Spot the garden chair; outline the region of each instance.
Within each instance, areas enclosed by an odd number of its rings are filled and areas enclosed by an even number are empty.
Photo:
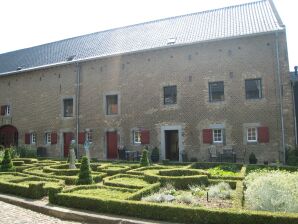
[[[209,157],[209,161],[212,162],[218,162],[219,160],[219,158],[220,156],[216,146],[212,145],[211,146],[210,145],[208,149]]]

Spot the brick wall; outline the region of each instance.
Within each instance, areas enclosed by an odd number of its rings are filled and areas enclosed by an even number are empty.
[[[81,62],[80,105],[80,132],[86,129],[92,130],[93,136],[93,143],[91,149],[91,157],[106,158],[106,131],[118,131],[118,145],[125,145],[128,149],[139,150],[143,147],[132,143],[132,129],[137,128],[149,129],[150,133],[150,143],[149,148],[156,146],[160,148],[162,144],[162,137],[161,128],[169,125],[181,127],[181,136],[182,146],[187,153],[189,158],[194,157],[200,160],[208,160],[207,150],[209,146],[202,141],[202,130],[213,124],[223,124],[225,128],[226,144],[234,146],[238,158],[243,157],[243,153],[246,149],[246,161],[250,152],[254,152],[261,163],[265,161],[273,162],[283,157],[280,154],[281,134],[280,109],[277,94],[277,85],[275,35],[266,35],[203,43],[187,46],[155,50]],[[64,97],[73,97],[75,102],[76,65],[72,64],[8,76],[0,77],[0,105],[10,103],[12,107],[12,115],[9,122],[2,118],[2,122],[12,123],[19,131],[19,143],[24,144],[24,134],[34,130],[37,134],[37,145],[44,145],[44,132],[49,131],[57,131],[59,144],[48,146],[49,155],[59,157],[63,151],[63,132],[75,132],[75,118],[63,118],[62,109],[62,102]],[[286,144],[294,144],[294,134],[292,101],[290,83],[288,79],[288,64],[286,48],[285,35],[281,33],[278,40],[279,44],[281,73],[283,94],[285,138]],[[256,123],[269,128],[270,142],[259,144],[246,144],[244,140],[244,132],[245,124]],[[250,78],[262,78],[262,84],[263,98],[258,100],[245,100],[245,80]],[[225,100],[221,102],[209,103],[208,83],[212,81],[224,81]],[[118,94],[120,115],[105,115],[105,94]],[[173,106],[163,106],[163,87],[168,85],[177,85],[177,104]],[[81,146],[81,155],[83,150]]]

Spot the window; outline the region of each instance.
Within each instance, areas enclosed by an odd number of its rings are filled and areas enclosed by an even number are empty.
[[[51,133],[46,133],[45,136],[45,144],[51,144]]]
[[[224,99],[224,82],[222,81],[220,82],[210,82],[209,85],[209,100],[210,102],[214,102],[223,101]]]
[[[167,105],[172,104],[176,104],[177,102],[177,86],[168,86],[164,87],[164,104]]]
[[[245,87],[246,95],[246,99],[258,99],[262,98],[262,86],[261,79],[248,79],[250,80],[245,80]]]
[[[114,115],[118,114],[118,95],[107,95],[106,98],[106,114],[109,115]]]
[[[136,144],[141,144],[141,131],[140,130],[136,130],[134,131],[133,132],[133,143]]]
[[[30,133],[30,144],[36,144],[36,133]]]
[[[92,136],[92,132],[91,131],[87,131],[86,134],[86,139],[90,142],[88,143],[92,143],[92,139],[93,141]]]
[[[223,143],[223,133],[222,129],[213,129],[213,143]]]
[[[10,116],[10,105],[5,105],[1,106],[1,115],[4,116]]]
[[[251,128],[247,128],[247,142],[256,142],[258,141],[257,136],[258,136],[257,129],[256,127],[249,127]]]
[[[73,99],[71,98],[69,99],[65,99],[63,100],[64,110],[64,117],[73,117]]]

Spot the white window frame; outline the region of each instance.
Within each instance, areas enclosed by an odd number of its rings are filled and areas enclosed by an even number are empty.
[[[246,128],[246,139],[248,143],[254,143],[258,142],[258,128],[256,127],[250,127]],[[249,130],[253,130],[254,129],[255,130],[254,132],[255,136],[251,135],[249,135],[249,131],[250,132]],[[254,138],[255,139],[251,139],[253,136]],[[250,136],[250,139],[249,138]]]
[[[6,105],[5,108],[5,112],[4,116],[10,116],[10,105]]]
[[[62,114],[63,112],[63,117],[66,118],[73,118],[75,113],[74,110],[74,98],[72,97],[65,97],[67,98],[63,98],[62,101],[63,107],[62,107],[63,109]],[[65,105],[66,107],[65,102],[67,100],[72,100],[72,105],[73,103],[72,108],[72,115],[70,116],[65,116],[65,112],[66,108]]]
[[[47,144],[51,144],[51,132],[47,132],[46,134],[45,132],[45,143]]]
[[[32,144],[36,144],[36,133],[34,132],[32,133],[30,133],[30,143]]]
[[[213,139],[213,143],[217,144],[222,143],[223,143],[223,129],[215,128],[217,129],[212,129],[212,133],[213,137],[212,135]],[[220,135],[217,133],[215,132],[220,131]],[[220,140],[218,140],[219,138],[220,136]]]
[[[137,144],[135,145],[140,144],[141,144],[141,130],[133,130],[133,144]],[[137,135],[138,133],[138,137]]]

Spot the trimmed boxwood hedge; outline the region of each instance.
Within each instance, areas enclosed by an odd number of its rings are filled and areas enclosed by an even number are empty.
[[[125,174],[118,174],[116,175],[104,178],[103,180],[103,184],[105,185],[118,187],[122,187],[136,189],[140,189],[145,187],[146,186],[141,186],[131,183],[132,184],[126,183],[122,183],[112,182],[111,180],[117,179],[120,178],[129,178],[140,179],[145,181],[145,180],[144,176],[137,175]]]
[[[129,166],[120,165],[116,164],[105,164],[100,166],[96,169],[100,172],[104,172],[108,174],[106,175],[110,175],[109,176],[121,173],[125,173],[127,171],[131,169]],[[115,169],[112,168],[116,167],[115,168]]]
[[[214,162],[195,162],[190,165],[190,168],[197,169],[206,169],[213,168],[219,166],[231,166],[235,167],[240,171],[243,165],[244,164],[236,163],[230,163]]]
[[[199,175],[183,176],[162,176],[159,174],[160,170],[148,170],[144,172],[145,180],[149,182],[149,183],[153,183],[160,182],[162,186],[168,183],[172,184],[175,188],[180,189],[184,189],[188,188],[189,185],[207,185],[208,183],[208,177],[207,175],[203,175],[197,174]]]
[[[298,224],[298,214],[291,213],[291,214],[280,213],[260,212],[244,210],[222,209],[217,209],[195,208],[175,205],[169,205],[136,201],[118,200],[94,198],[83,196],[74,195],[70,193],[60,193],[56,194],[50,194],[50,201],[55,204],[68,207],[91,210],[96,212],[130,216],[142,218],[153,219],[174,222],[209,224],[243,224],[247,223],[258,224],[289,224],[287,223]]]
[[[74,169],[69,169],[69,164],[58,164],[60,165],[55,165],[47,166],[43,168],[43,172],[56,174],[57,175],[62,175],[71,176],[78,175],[79,171],[79,169],[78,168]],[[76,166],[79,166],[79,164],[76,164]]]
[[[259,169],[277,170],[283,170],[291,172],[295,172],[298,171],[298,167],[294,166],[280,166],[264,165],[258,165],[250,164],[246,166],[246,174],[250,173],[252,171]]]

